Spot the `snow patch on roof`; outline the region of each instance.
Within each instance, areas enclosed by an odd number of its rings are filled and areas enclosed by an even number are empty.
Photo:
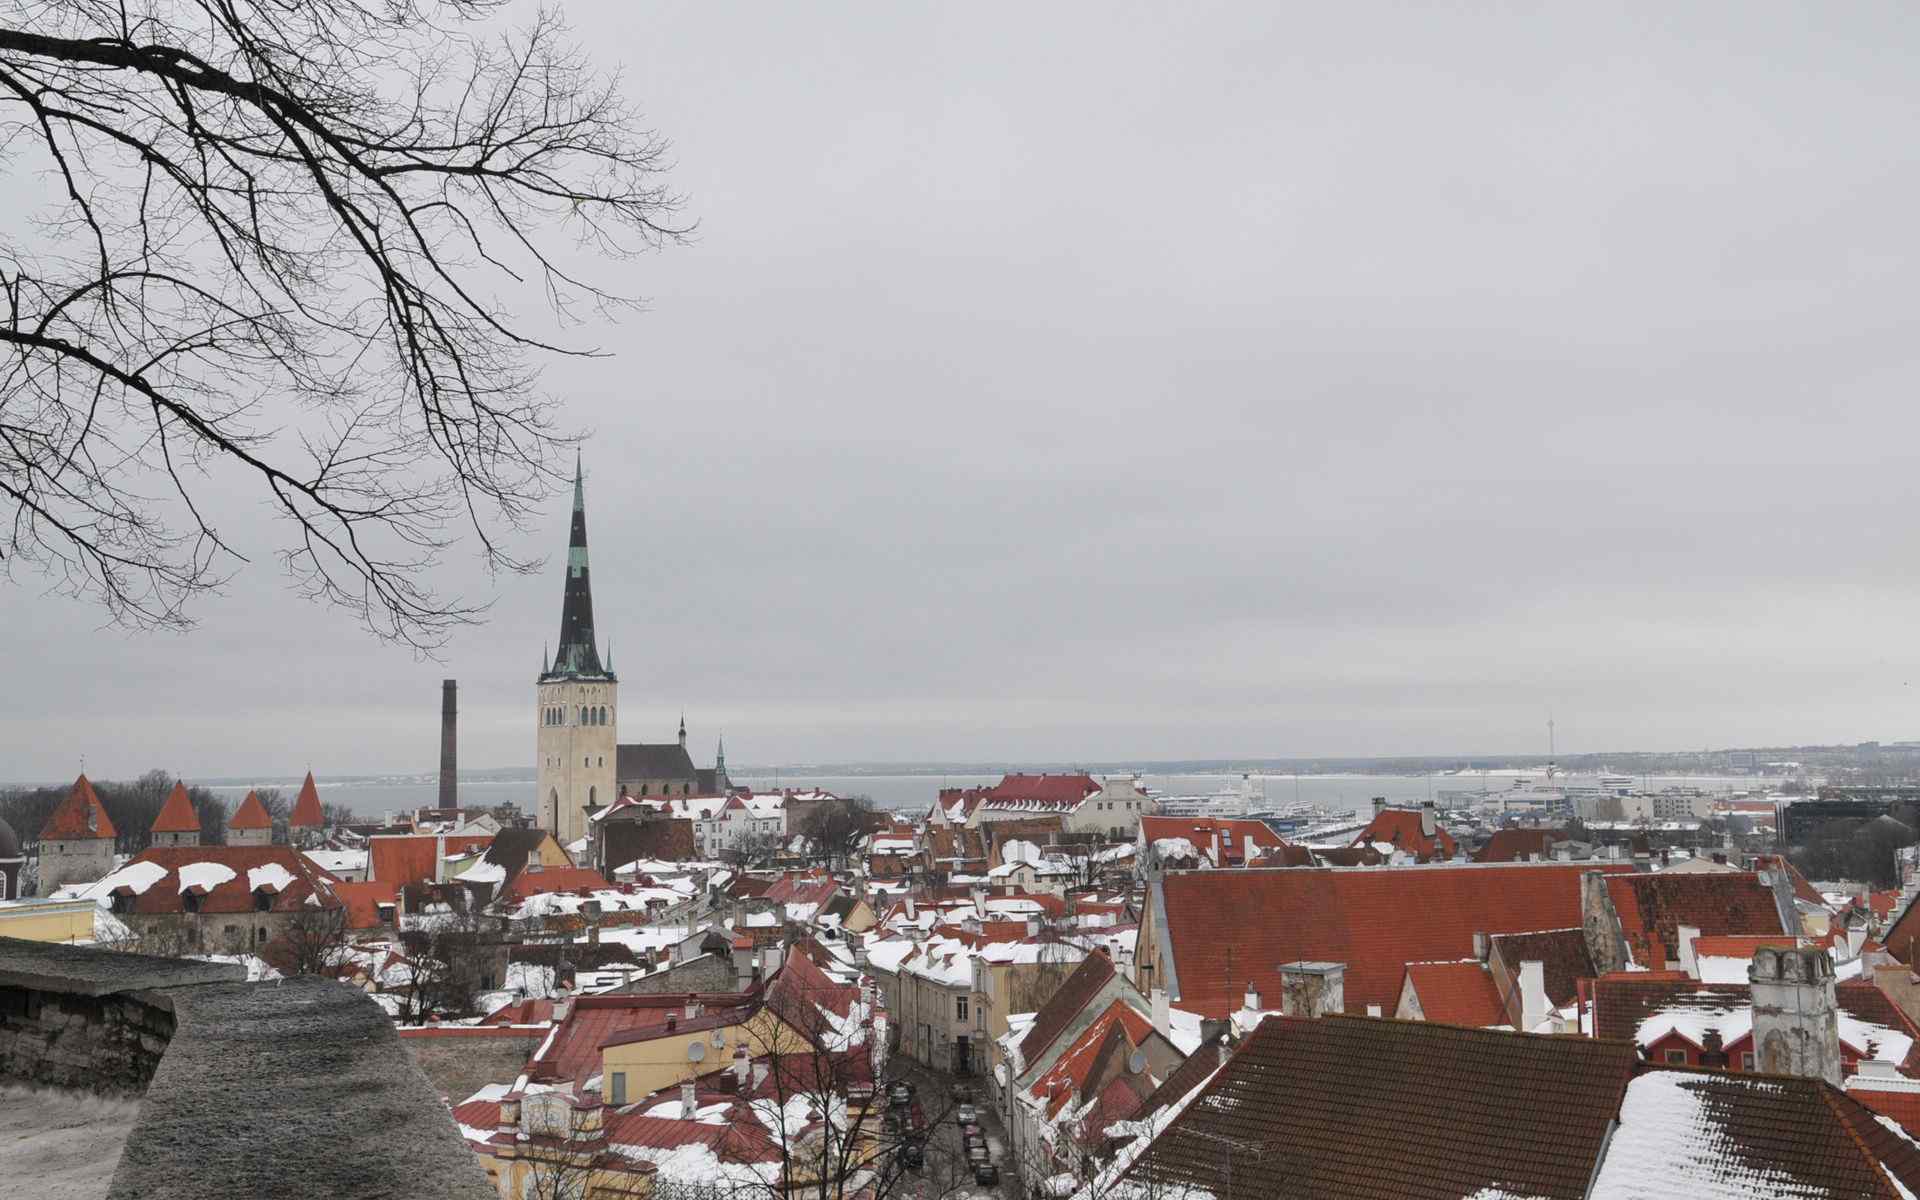
[[[279,863],[269,863],[248,869],[248,886],[250,891],[256,891],[264,887],[276,892],[285,889],[295,881],[294,875]]]
[[[178,868],[179,890],[183,893],[196,886],[210,891],[214,888],[235,878],[237,874],[232,868],[218,862],[195,862],[185,864]]]

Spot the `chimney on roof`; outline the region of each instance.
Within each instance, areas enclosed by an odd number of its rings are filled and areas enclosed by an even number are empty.
[[[1681,925],[1676,928],[1676,943],[1680,968],[1691,978],[1698,980],[1700,976],[1695,944],[1702,932],[1697,926]]]
[[[734,1053],[731,1068],[731,1076],[735,1081],[735,1085],[740,1088],[744,1088],[750,1076],[752,1063],[750,1055],[744,1046],[739,1046]]]
[[[1487,961],[1490,955],[1490,939],[1488,934],[1477,930],[1473,935],[1473,952],[1476,959],[1482,962]]]
[[[1376,817],[1384,811],[1387,806],[1387,801],[1385,797],[1381,796],[1376,796],[1371,799],[1372,811]]]
[[[1837,1087],[1842,1082],[1833,963],[1824,948],[1758,948],[1748,970],[1752,996],[1752,1037],[1759,1071],[1824,1079]]]
[[[1437,829],[1437,818],[1435,802],[1430,800],[1422,803],[1420,810],[1421,835],[1430,838],[1436,835]]]
[[[1282,964],[1279,968],[1282,979],[1281,1011],[1284,1015],[1315,1018],[1344,1011],[1344,963],[1296,961]]]
[[[1151,989],[1150,996],[1153,1027],[1162,1037],[1171,1037],[1170,1016],[1170,997],[1164,988],[1156,987]]]
[[[1728,1064],[1728,1056],[1725,1052],[1722,1036],[1717,1028],[1710,1028],[1703,1033],[1701,1041],[1701,1053],[1699,1057],[1700,1067],[1708,1069],[1725,1069]]]
[[[690,1079],[680,1083],[680,1101],[681,1107],[680,1116],[681,1120],[693,1120],[697,1111],[696,1088],[695,1082]]]
[[[457,680],[447,678],[443,683],[438,805],[443,809],[458,808],[457,775]]]
[[[763,1059],[753,1061],[751,1071],[753,1087],[757,1089],[764,1084],[769,1072],[769,1063]]]
[[[1247,984],[1244,1000],[1245,1009],[1256,1012],[1261,1011],[1261,995],[1254,985],[1253,981],[1249,980]]]
[[[1522,961],[1519,970],[1519,986],[1521,1003],[1520,1028],[1521,1032],[1534,1032],[1548,1019],[1550,1008],[1544,981],[1544,966],[1541,961]]]
[[[446,837],[444,832],[435,833],[435,857],[433,881],[437,883],[445,882]]]
[[[1543,861],[1543,856],[1538,852],[1532,852],[1526,856],[1526,861],[1537,863]]]

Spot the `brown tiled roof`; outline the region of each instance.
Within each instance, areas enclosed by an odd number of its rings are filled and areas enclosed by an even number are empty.
[[[290,826],[298,828],[318,828],[323,824],[324,818],[313,774],[309,770],[301,787],[290,815]]]
[[[184,784],[177,781],[151,827],[152,833],[172,833],[199,832],[200,823]]]
[[[1395,1007],[1407,962],[1459,959],[1474,955],[1474,935],[1563,928],[1581,923],[1581,875],[1588,871],[1627,872],[1631,864],[1552,863],[1339,869],[1296,868],[1182,872],[1165,876],[1155,893],[1165,901],[1164,915],[1178,990],[1177,1007],[1209,1017],[1224,1017],[1239,1008],[1249,979],[1277,994],[1277,967],[1293,960],[1345,963],[1344,999],[1351,1012],[1376,1003],[1389,1012]]]
[[[1269,1017],[1127,1172],[1133,1182],[1203,1187],[1221,1200],[1458,1200],[1485,1190],[1555,1200],[1581,1200],[1637,1060],[1630,1043],[1476,1030],[1418,1022],[1333,1016],[1315,1020]]]
[[[1087,956],[1040,1010],[1020,1045],[1021,1063],[1029,1068],[1037,1064],[1042,1055],[1115,974],[1111,961],[1103,951],[1097,951]]]
[[[1416,857],[1419,862],[1453,859],[1457,851],[1457,844],[1446,828],[1437,826],[1432,834],[1423,833],[1423,814],[1422,810],[1390,808],[1375,813],[1370,823],[1354,840],[1353,845],[1359,846],[1385,843]]]
[[[1679,962],[1677,927],[1691,925],[1707,935],[1757,935],[1786,933],[1771,889],[1761,883],[1755,873],[1714,873],[1621,874],[1608,878],[1607,887],[1634,963],[1656,969]]]
[[[1900,1179],[1906,1196],[1920,1190],[1920,1149],[1880,1123],[1865,1106],[1823,1081],[1796,1077],[1655,1069],[1638,1076],[1627,1090],[1618,1127],[1596,1178],[1592,1195],[1607,1200],[1654,1195],[1692,1196],[1791,1196],[1799,1200],[1901,1197],[1885,1175]]]
[[[254,829],[270,829],[272,825],[272,818],[255,791],[250,790],[237,810],[227,823],[229,829],[249,830]]]
[[[73,840],[91,838],[113,838],[117,832],[87,777],[82,773],[76,780],[68,795],[53,811],[41,831],[41,838]]]
[[[1558,829],[1516,828],[1499,830],[1473,855],[1476,862],[1501,862],[1526,861],[1536,854],[1547,860],[1552,857],[1555,844],[1570,838],[1566,831]]]
[[[1512,976],[1517,980],[1521,962],[1538,961],[1543,964],[1545,989],[1549,1003],[1559,1008],[1576,1000],[1579,980],[1594,978],[1598,973],[1591,957],[1583,931],[1578,928],[1494,935],[1490,938],[1490,953],[1498,958]]]
[[[1719,1011],[1733,1009],[1750,1004],[1750,986],[1743,984],[1708,984],[1688,979],[1642,979],[1630,974],[1617,974],[1595,979],[1592,991],[1592,1027],[1596,1037],[1634,1040],[1643,1022],[1659,1012],[1680,1010]]]
[[[383,904],[396,906],[396,919],[399,889],[396,885],[385,882],[340,882],[332,883],[333,891],[346,907],[346,927],[354,930],[374,928],[382,924],[379,906]]]

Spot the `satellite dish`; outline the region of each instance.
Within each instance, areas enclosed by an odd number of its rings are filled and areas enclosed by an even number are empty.
[[[1134,1074],[1144,1073],[1149,1063],[1145,1051],[1136,1049],[1130,1056],[1127,1063],[1128,1070]]]
[[[687,1057],[690,1062],[697,1063],[702,1061],[706,1055],[707,1046],[702,1042],[694,1041],[687,1046]]]

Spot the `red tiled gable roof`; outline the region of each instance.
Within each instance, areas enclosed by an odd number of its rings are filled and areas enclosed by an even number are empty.
[[[1581,875],[1587,871],[1628,872],[1631,864],[1555,864],[1322,869],[1318,868],[1189,872],[1166,875],[1153,895],[1165,898],[1164,919],[1178,987],[1177,1007],[1209,1017],[1226,1017],[1241,1006],[1247,980],[1260,982],[1263,993],[1278,994],[1278,966],[1300,960],[1344,963],[1345,1006],[1356,1013],[1375,1003],[1393,1012],[1407,963],[1473,957],[1475,933],[1498,934],[1570,927],[1581,924]]]
[[[1215,832],[1220,835],[1222,856],[1229,865],[1243,862],[1249,845],[1262,850],[1285,850],[1289,844],[1262,821],[1247,819],[1196,817],[1143,816],[1138,819],[1141,834],[1148,846],[1160,839],[1185,838],[1204,855],[1210,856]]]
[[[1082,961],[1041,1008],[1019,1047],[1021,1061],[1027,1068],[1036,1065],[1042,1055],[1115,974],[1111,960],[1104,952],[1095,950]]]
[[[993,801],[1020,800],[1076,805],[1102,788],[1086,773],[1073,774],[1006,774],[1001,782],[986,791],[985,798]]]
[[[1430,1023],[1334,1016],[1313,1020],[1269,1016],[1129,1170],[1126,1178],[1161,1188],[1180,1184],[1209,1191],[1221,1200],[1264,1200],[1279,1195],[1329,1200],[1452,1200],[1479,1194],[1582,1200],[1638,1058],[1631,1043],[1474,1030]],[[1244,1148],[1229,1163],[1223,1144]]]
[[[1677,927],[1687,924],[1710,936],[1729,934],[1761,935],[1786,933],[1772,891],[1752,873],[1715,873],[1618,874],[1607,878],[1608,892],[1617,913],[1630,955],[1637,965],[1656,968],[1679,962]]]
[[[530,1025],[550,1023],[553,1019],[554,1001],[550,999],[523,999],[501,1006],[481,1019],[480,1024],[490,1026]]]
[[[1738,983],[1708,984],[1686,979],[1648,979],[1641,973],[1618,973],[1595,980],[1592,986],[1592,1027],[1596,1037],[1636,1040],[1644,1023],[1662,1014],[1721,1013],[1751,1008],[1751,986]],[[1849,980],[1836,985],[1837,1008],[1855,1020],[1902,1034],[1913,1041],[1900,1065],[1904,1071],[1920,1074],[1920,1030],[1877,985],[1867,981]],[[1883,1045],[1874,1039],[1864,1046],[1842,1040],[1855,1052],[1868,1057],[1882,1053]],[[1750,1036],[1750,1020],[1738,1021],[1740,1032],[1723,1040],[1727,1048]],[[1657,1039],[1666,1035],[1649,1030]]]
[[[1534,855],[1539,855],[1543,860],[1552,858],[1555,844],[1569,839],[1567,831],[1556,829],[1513,828],[1499,830],[1473,855],[1475,863],[1527,861]]]
[[[1153,1031],[1152,1024],[1120,999],[1111,1002],[1027,1089],[1029,1094],[1046,1102],[1047,1115],[1051,1118],[1067,1103],[1077,1099],[1086,1086],[1092,1068],[1109,1037],[1119,1036],[1125,1039],[1128,1052],[1140,1045]]]
[[[1457,844],[1449,832],[1436,824],[1435,832],[1430,835],[1423,832],[1423,812],[1419,810],[1398,809],[1389,807],[1377,812],[1370,823],[1355,839],[1352,845],[1357,847],[1385,843],[1416,857],[1419,862],[1452,859],[1457,851]]]
[[[1799,945],[1799,938],[1791,935],[1726,935],[1712,936],[1704,934],[1694,940],[1694,952],[1697,957],[1709,957],[1751,959],[1758,949],[1766,947],[1781,948],[1793,948]]]
[[[825,904],[839,887],[832,878],[821,878],[809,875],[782,878],[771,885],[764,893],[764,898],[783,904]]]
[[[624,1156],[647,1162],[647,1150],[670,1152],[694,1145],[705,1145],[722,1161],[739,1163],[774,1162],[781,1160],[780,1149],[771,1139],[765,1125],[744,1105],[736,1105],[723,1124],[643,1116],[648,1107],[662,1103],[662,1098],[609,1111],[603,1118],[608,1143],[624,1149]],[[788,1130],[788,1138],[798,1140],[798,1131]]]
[[[1752,863],[1756,870],[1764,869],[1785,870],[1795,899],[1820,907],[1827,907],[1825,898],[1787,858],[1777,855],[1756,855]]]
[[[636,995],[632,994],[587,995],[576,998],[568,1015],[525,1067],[530,1078],[539,1081],[571,1081],[577,1086],[601,1070],[601,1046],[626,1040],[641,1041],[662,1035],[670,1017],[678,1032],[709,1027],[684,1021],[685,1008],[690,999],[702,1004],[702,1019],[713,1025],[736,1024],[758,1010],[759,991],[745,993]],[[712,1021],[712,1013],[734,1014],[725,1021]]]
[[[236,812],[227,822],[228,828],[241,830],[270,829],[272,825],[272,818],[255,791],[250,790]]]
[[[368,841],[370,878],[399,886],[434,881],[438,872],[436,857],[442,836],[429,834],[377,835]],[[450,857],[485,848],[492,840],[492,835],[444,835],[445,853]]]
[[[1405,968],[1425,1021],[1480,1028],[1508,1024],[1508,1018],[1505,1006],[1488,969],[1475,958],[1461,961],[1430,963],[1411,963]]]
[[[599,873],[588,868],[572,867],[549,867],[536,870],[521,870],[513,877],[503,897],[509,901],[521,901],[535,895],[563,892],[607,889],[610,885]]]
[[[480,1139],[483,1143],[498,1128],[501,1106],[500,1100],[469,1100],[452,1107],[452,1115],[456,1124],[464,1130],[469,1129],[479,1131],[485,1135]],[[474,1142],[469,1138],[470,1146]]]
[[[332,884],[334,892],[346,907],[346,927],[353,930],[373,928],[382,924],[379,905],[395,906],[397,917],[398,886],[384,881],[367,882],[336,882]]]
[[[200,823],[184,784],[177,781],[151,827],[153,833],[197,833],[200,829]]]
[[[290,826],[296,828],[318,828],[322,826],[324,818],[313,774],[309,770],[298,794],[290,816]]]
[[[263,887],[271,897],[270,912],[342,908],[333,877],[293,848],[285,846],[210,846],[206,847],[152,847],[131,859],[128,864],[101,881],[100,896],[118,896],[131,914],[152,915],[186,912],[184,895],[188,890],[201,897],[199,911],[208,914],[256,911],[256,887]],[[191,870],[183,883],[181,869],[212,863],[232,874],[222,879],[219,871]],[[154,864],[166,872],[157,878],[138,864]],[[138,891],[127,881],[152,879]],[[275,885],[286,875],[292,878],[283,888]]]
[[[1857,1075],[1847,1082],[1846,1094],[1871,1110],[1896,1122],[1912,1137],[1920,1138],[1920,1089],[1913,1088],[1910,1081],[1904,1079],[1891,1081],[1883,1086],[1876,1086],[1877,1081],[1863,1075]]]
[[[1891,915],[1897,907],[1902,893],[1899,889],[1890,889],[1886,890],[1869,892],[1866,907],[1878,918],[1885,919]]]
[[[815,1007],[826,1009],[843,1019],[850,1015],[860,996],[858,985],[840,983],[827,976],[808,953],[796,947],[786,955],[780,968],[768,983],[767,992],[768,1003],[776,1014],[795,1026],[803,1034],[810,1035],[817,1030]]]
[[[92,838],[114,838],[116,831],[87,776],[80,774],[67,795],[53,811],[41,831],[41,839],[78,840]]]
[[[1597,973],[1583,931],[1578,928],[1495,935],[1490,939],[1490,954],[1497,957],[1516,981],[1522,962],[1537,961],[1542,963],[1546,995],[1550,1004],[1559,1007],[1572,1003],[1578,995],[1578,981],[1595,977]]]

